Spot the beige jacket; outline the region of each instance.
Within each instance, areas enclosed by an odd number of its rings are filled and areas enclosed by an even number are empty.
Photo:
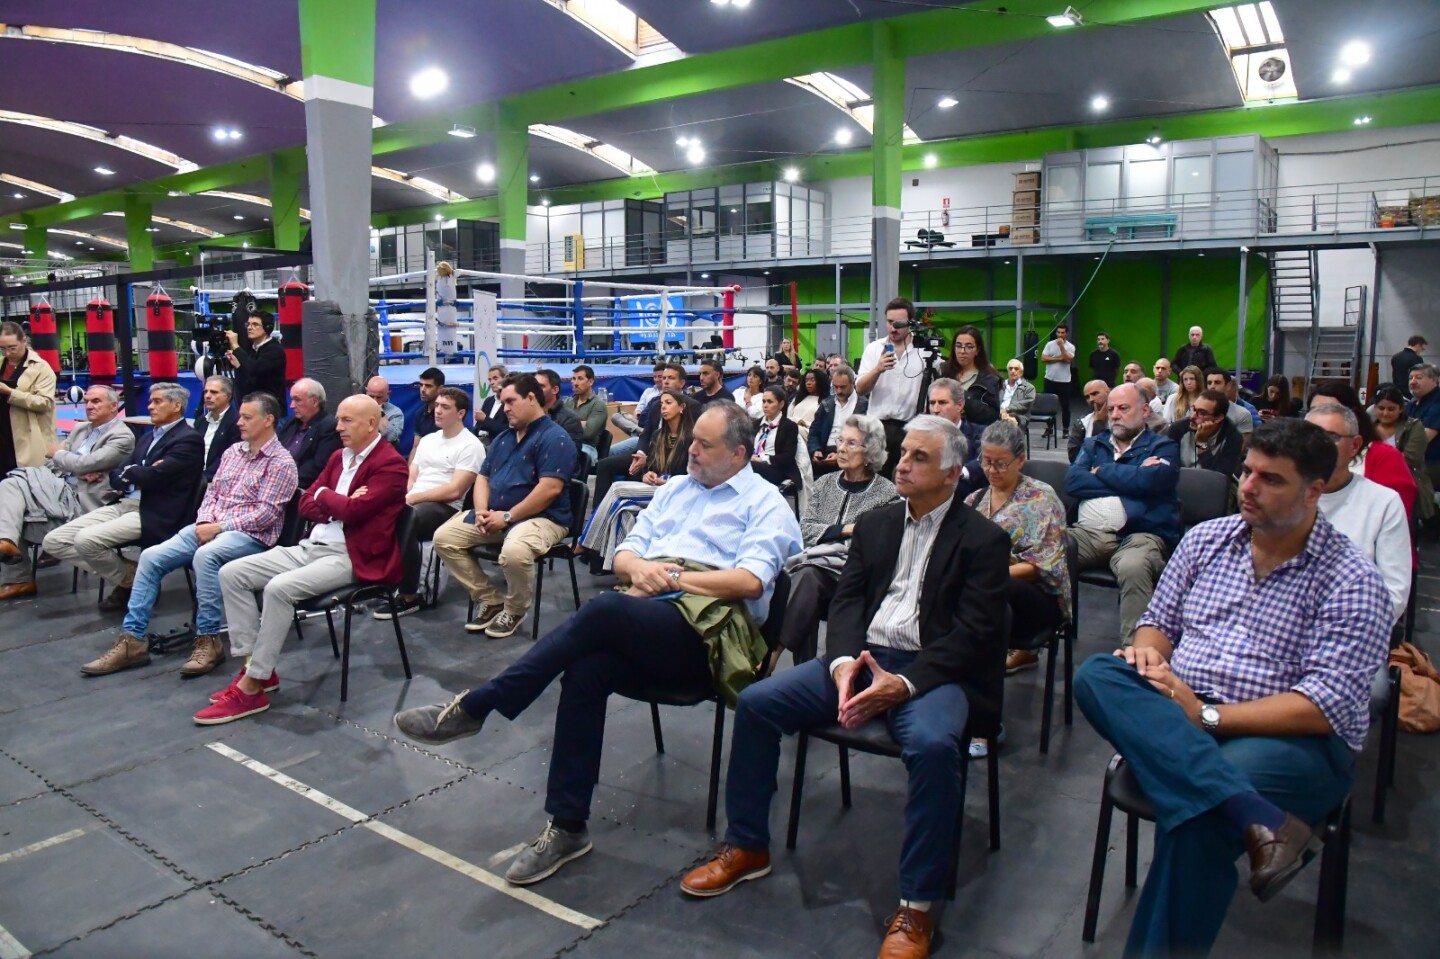
[[[45,466],[47,449],[57,441],[55,413],[56,375],[47,362],[31,349],[22,364],[23,369],[17,385],[8,398],[11,427],[17,465],[22,466]]]

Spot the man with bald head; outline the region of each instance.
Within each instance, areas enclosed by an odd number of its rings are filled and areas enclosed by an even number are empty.
[[[268,694],[280,688],[275,662],[291,628],[297,603],[356,581],[397,584],[401,578],[401,553],[394,529],[404,507],[409,473],[405,459],[388,443],[382,442],[380,405],[361,394],[342,401],[336,412],[336,430],[343,444],[300,500],[299,515],[315,524],[307,538],[295,546],[282,546],[226,564],[219,572],[232,654],[246,663],[232,684],[212,697],[212,705],[194,715],[196,724],[218,725],[268,710]],[[263,590],[263,607],[256,602],[256,590]]]
[[[379,405],[384,422],[381,427],[381,432],[387,442],[397,446],[405,425],[403,412],[390,401],[390,390],[388,382],[383,377],[376,375],[366,382],[365,394]]]
[[[1077,543],[1079,569],[1108,567],[1120,585],[1121,646],[1130,645],[1138,619],[1145,612],[1168,555],[1179,541],[1181,530],[1177,487],[1180,469],[1180,450],[1174,441],[1147,428],[1148,405],[1134,384],[1123,384],[1110,391],[1107,401],[1107,430],[1087,439],[1066,475],[1066,489],[1079,503],[1077,521],[1069,527]]]

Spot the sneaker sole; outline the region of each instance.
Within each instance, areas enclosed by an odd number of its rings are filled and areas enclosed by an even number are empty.
[[[1029,662],[1022,665],[1011,668],[1007,668],[1005,672],[1007,676],[1015,675],[1026,670],[1038,668],[1039,664],[1038,659],[1037,661]]]
[[[251,710],[222,717],[208,718],[203,719],[198,716],[194,718],[194,724],[207,726],[225,724],[266,711],[270,708],[268,702],[266,704]]]
[[[473,633],[486,631],[494,621],[495,617],[491,617],[490,619],[482,621],[472,621],[465,623],[464,628],[467,632]]]
[[[510,885],[523,886],[537,883],[551,876],[565,865],[589,853],[593,848],[593,842],[587,842],[584,847],[559,860],[543,872],[522,878],[511,878],[508,874],[505,878]]]
[[[484,634],[489,638],[497,640],[512,637],[519,629],[518,623],[513,627],[507,631],[497,632],[487,629]]]
[[[481,730],[466,731],[449,737],[439,737],[407,731],[399,725],[398,720],[392,718],[392,722],[401,734],[414,741],[434,745],[441,745],[472,736],[477,735]]]
[[[371,615],[375,620],[384,621],[390,621],[392,617],[388,607],[376,611]],[[407,608],[400,609],[395,615],[397,617],[402,617],[420,612],[421,607],[417,605]]]
[[[682,882],[681,891],[690,896],[700,898],[709,898],[724,894],[732,890],[742,882],[762,878],[769,875],[773,868],[768,865],[762,868],[748,872],[736,878],[726,886],[710,890],[699,890],[688,887]]]
[[[88,669],[84,666],[81,667],[81,672],[86,675],[93,676],[100,676],[109,675],[129,669],[149,665],[151,661],[148,656],[145,660],[132,662],[109,670],[94,670]]]
[[[262,691],[268,695],[278,692],[280,686],[278,682],[274,684],[262,686]],[[211,694],[208,698],[212,704],[218,701],[223,691]]]

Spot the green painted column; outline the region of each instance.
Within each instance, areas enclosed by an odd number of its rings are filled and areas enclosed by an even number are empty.
[[[30,251],[26,256],[36,259],[47,259],[49,240],[47,230],[45,226],[28,226],[23,233],[23,249]]]
[[[151,224],[152,206],[134,195],[127,195],[123,206],[128,250],[128,258],[133,272],[149,271],[154,268],[153,234],[147,231]]]
[[[872,142],[872,259],[870,296],[872,330],[882,317],[884,304],[898,294],[902,182],[902,153],[906,95],[904,57],[898,50],[892,26],[883,20],[873,22],[873,70],[874,126]]]
[[[300,196],[303,159],[282,153],[272,153],[269,158],[270,180],[270,198],[272,202],[272,222],[275,248],[285,250],[296,250],[300,248],[301,235]]]
[[[340,337],[316,336],[306,348],[306,366],[334,397],[342,397],[360,392],[365,379],[376,370],[365,366],[366,346],[375,338],[375,325],[367,318],[368,292],[376,0],[298,0],[305,107],[307,172],[312,220],[313,277],[316,299],[334,303],[341,315]],[[273,219],[279,227],[282,218],[278,212]]]
[[[500,227],[500,273],[523,274],[525,270],[525,249],[527,233],[529,173],[528,146],[528,125],[507,104],[500,104],[498,111],[496,130],[497,156],[497,174]],[[501,280],[501,299],[514,299],[524,295],[523,280]]]

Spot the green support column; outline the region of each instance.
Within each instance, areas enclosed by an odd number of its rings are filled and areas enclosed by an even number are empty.
[[[23,249],[30,251],[26,256],[36,259],[47,259],[48,247],[49,242],[47,230],[44,226],[28,226],[23,234]]]
[[[153,234],[147,231],[151,224],[152,209],[150,204],[145,202],[138,197],[126,195],[123,212],[125,221],[128,258],[133,272],[142,272],[152,270],[154,265],[153,244]]]
[[[499,108],[496,132],[497,148],[497,172],[500,227],[500,273],[523,274],[525,270],[525,249],[527,233],[529,172],[528,151],[528,125],[503,103]],[[524,295],[523,282],[516,280],[501,280],[501,299],[515,299]]]
[[[872,144],[872,240],[871,299],[872,330],[882,317],[884,304],[898,294],[902,180],[902,153],[905,104],[905,59],[897,49],[892,26],[883,20],[873,23],[873,70],[874,126]]]
[[[300,197],[303,160],[286,154],[274,153],[269,156],[270,180],[270,198],[272,202],[272,222],[275,248],[292,251],[300,249],[301,234]]]

